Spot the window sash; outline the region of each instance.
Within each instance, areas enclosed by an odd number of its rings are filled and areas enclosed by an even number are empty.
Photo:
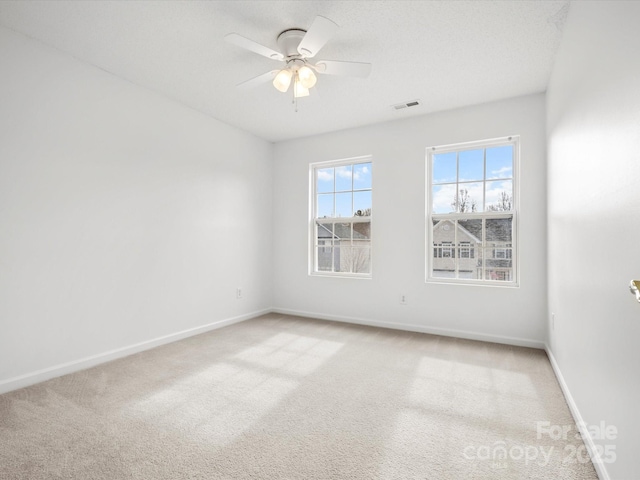
[[[428,258],[429,280],[440,281],[457,281],[467,283],[511,284],[516,278],[515,246],[516,242],[517,222],[515,213],[507,212],[500,213],[462,214],[449,215],[445,214],[432,215],[428,236],[429,240],[429,246],[427,250],[432,255]],[[503,239],[499,240],[486,233],[491,230],[491,220],[511,220],[511,228],[506,232],[499,232],[508,235]],[[453,236],[453,240],[439,240],[435,238],[434,231],[443,220],[451,221],[455,227],[451,231]],[[475,220],[481,224],[480,231],[477,241],[473,243],[467,240],[469,233],[460,222]],[[499,270],[503,271],[504,275],[489,274]]]

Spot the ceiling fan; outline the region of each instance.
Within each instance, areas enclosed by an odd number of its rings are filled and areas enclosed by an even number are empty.
[[[236,33],[230,33],[224,37],[227,42],[274,60],[285,62],[284,68],[273,70],[241,83],[236,86],[244,89],[254,87],[271,81],[276,89],[284,93],[288,91],[292,83],[294,100],[309,95],[309,91],[316,83],[317,79],[314,71],[321,74],[350,76],[365,78],[369,75],[372,67],[370,63],[350,62],[326,60],[320,60],[313,63],[309,60],[315,56],[339,28],[336,23],[322,16],[316,16],[308,30],[293,28],[282,31],[277,38],[277,42],[280,52],[260,44]]]

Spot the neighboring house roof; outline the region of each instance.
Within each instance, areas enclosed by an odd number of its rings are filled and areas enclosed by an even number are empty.
[[[488,244],[494,241],[510,242],[512,234],[512,218],[495,218],[485,220],[486,230],[486,241]],[[476,236],[482,237],[481,222],[469,220],[462,220],[458,222]]]
[[[471,239],[477,243],[481,243],[481,240],[475,235],[462,225],[462,221],[458,221],[458,229],[463,233],[467,234]],[[443,227],[445,223],[453,225],[454,223],[453,221],[446,219],[445,220],[441,220],[437,222],[434,226],[434,231],[439,228]],[[481,231],[480,234],[481,236]]]
[[[371,236],[367,234],[371,224],[362,222],[364,223],[354,223],[353,234],[353,238],[351,235],[351,223],[337,223],[333,224],[334,228],[333,232],[322,223],[318,223],[317,238],[322,239],[329,239],[327,238],[340,239],[369,240]],[[361,225],[361,229],[357,227]]]
[[[509,242],[511,238],[512,222],[512,218],[498,218],[496,219],[488,219],[485,221],[486,227],[486,236],[488,244],[495,241]],[[475,242],[482,243],[482,222],[478,219],[472,219],[468,220],[458,220],[458,229],[469,236],[473,238]],[[434,231],[445,222],[451,224],[455,223],[451,220],[446,219],[438,221],[434,226]]]

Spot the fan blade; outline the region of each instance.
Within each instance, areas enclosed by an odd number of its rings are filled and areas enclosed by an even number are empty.
[[[280,53],[245,37],[235,33],[231,33],[223,37],[226,41],[240,47],[271,59],[280,60],[280,61],[284,60],[284,56]]]
[[[315,56],[340,27],[332,21],[322,16],[316,16],[313,22],[297,48],[298,52],[305,57],[309,58]]]
[[[250,89],[273,80],[279,71],[280,70],[274,70],[261,75],[260,75],[237,85],[237,88],[244,90]]]
[[[337,75],[359,77],[364,78],[368,77],[371,71],[372,64],[368,63],[336,61],[323,60],[318,62],[315,66],[317,71],[322,74]]]

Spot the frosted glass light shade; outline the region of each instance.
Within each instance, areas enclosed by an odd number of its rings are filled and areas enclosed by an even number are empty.
[[[309,90],[302,85],[300,81],[295,81],[294,86],[294,94],[295,98],[304,97],[308,96],[309,94]]]
[[[292,72],[287,69],[283,69],[277,74],[273,81],[274,87],[281,92],[285,93],[288,89],[290,85],[292,77]]]
[[[298,71],[298,75],[300,83],[304,88],[309,89],[313,87],[317,83],[317,79],[313,71],[307,66],[302,66]]]

